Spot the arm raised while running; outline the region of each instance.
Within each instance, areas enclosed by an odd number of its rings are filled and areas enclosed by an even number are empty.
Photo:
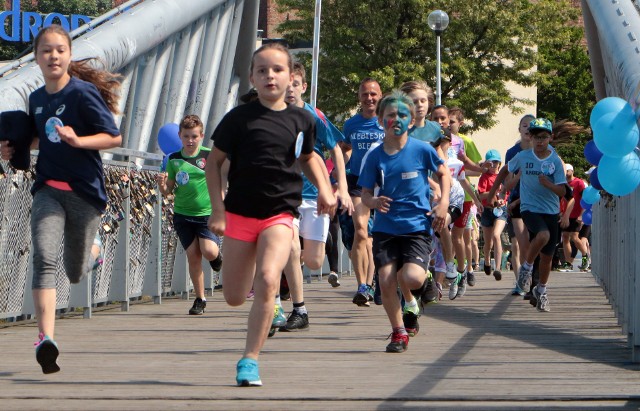
[[[448,168],[444,164],[440,164],[437,170],[434,174],[436,175],[439,182],[441,193],[441,199],[428,215],[433,216],[432,228],[436,231],[440,231],[444,227],[449,206],[449,198],[451,186],[451,174]]]

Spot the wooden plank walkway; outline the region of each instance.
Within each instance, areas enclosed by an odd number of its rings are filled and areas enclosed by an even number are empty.
[[[132,305],[129,313],[114,309],[97,311],[90,320],[69,316],[57,322],[56,338],[61,348],[61,373],[44,376],[35,361],[32,344],[37,332],[33,323],[1,328],[0,405],[1,410],[49,409],[54,410],[89,409],[217,409],[226,410],[263,409],[294,410],[481,409],[637,409],[640,405],[640,365],[630,363],[631,352],[600,287],[589,273],[553,273],[549,290],[552,313],[540,313],[520,298],[510,296],[511,278],[498,282],[482,274],[463,298],[430,305],[420,320],[421,329],[404,354],[384,353],[390,328],[382,307],[358,308],[350,302],[356,287],[354,277],[344,277],[340,288],[333,289],[324,281],[304,285],[312,327],[307,332],[279,333],[267,341],[260,359],[263,388],[235,388],[235,366],[244,345],[246,318],[250,303],[238,308],[227,307],[218,291],[209,299],[207,313],[199,318],[186,315],[190,302],[178,299],[164,299],[161,305],[146,303]],[[285,302],[285,310],[291,310],[290,302]]]

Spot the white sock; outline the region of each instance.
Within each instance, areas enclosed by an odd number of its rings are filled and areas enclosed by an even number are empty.
[[[419,313],[419,309],[417,304],[417,300],[414,298],[410,301],[406,301],[405,299],[405,303],[404,310],[407,311],[412,312],[412,313],[417,315]]]
[[[275,299],[275,303],[276,305],[281,307],[282,306],[281,301],[280,295],[278,295],[280,294],[276,295]]]
[[[530,262],[525,261],[522,265],[523,268],[530,272],[531,271],[533,270],[533,264],[529,263]]]
[[[537,286],[538,293],[541,295],[546,293],[546,284],[542,284],[540,282]]]

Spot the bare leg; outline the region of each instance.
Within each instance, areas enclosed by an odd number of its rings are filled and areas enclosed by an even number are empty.
[[[56,306],[56,288],[46,289],[33,289],[32,292],[34,301],[39,332],[54,339],[55,318]]]

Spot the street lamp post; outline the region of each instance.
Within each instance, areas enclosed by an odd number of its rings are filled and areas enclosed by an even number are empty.
[[[449,24],[449,18],[446,12],[439,10],[435,10],[429,14],[427,22],[429,26],[436,34],[436,58],[437,62],[436,73],[436,84],[437,88],[436,97],[436,104],[441,105],[441,67],[440,44],[440,37]]]

